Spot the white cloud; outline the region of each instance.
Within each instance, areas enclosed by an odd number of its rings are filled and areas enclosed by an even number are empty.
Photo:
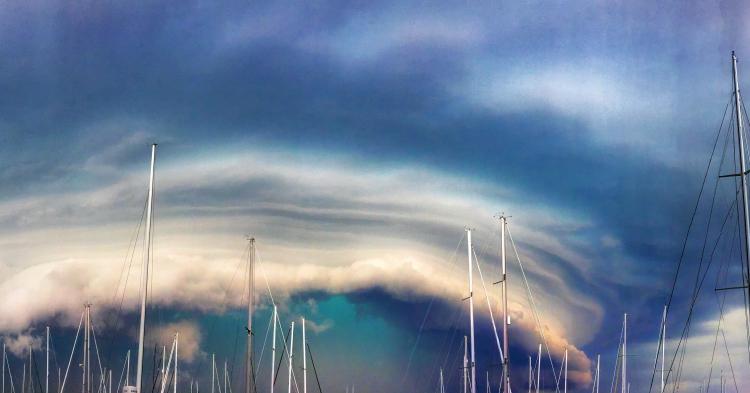
[[[160,345],[166,345],[168,351],[173,341],[175,334],[179,334],[178,345],[179,361],[191,363],[200,355],[201,333],[198,324],[192,321],[184,320],[178,322],[170,323],[154,327],[149,332],[149,338],[153,341],[147,346]]]
[[[549,231],[576,230],[591,224],[558,210],[531,207],[515,193],[478,182],[415,168],[370,169],[337,159],[321,160],[308,157],[225,151],[216,153],[216,159],[196,160],[184,158],[157,161],[157,199],[152,300],[161,305],[215,312],[242,304],[242,274],[237,278],[244,233],[253,233],[258,239],[259,259],[258,288],[265,288],[264,276],[281,305],[289,295],[312,290],[342,295],[377,287],[402,300],[433,296],[456,302],[465,297],[466,287],[462,251],[450,259],[467,223],[476,227],[476,249],[495,250],[497,243],[492,214],[501,205],[505,211],[526,212],[513,220],[513,234],[520,245],[532,286],[549,285],[537,296],[553,351],[557,356],[565,346],[571,346],[571,363],[587,370],[588,358],[572,346],[586,343],[596,333],[604,310],[591,296],[570,285],[538,254],[523,246],[525,241],[583,271],[596,265],[581,251],[556,239]],[[5,224],[0,242],[0,263],[4,274],[0,286],[0,331],[19,332],[33,324],[54,319],[63,325],[76,326],[84,301],[105,309],[122,291],[123,260],[142,208],[147,174],[143,164],[143,173],[124,173],[103,188],[10,200],[0,203],[0,220]],[[516,274],[511,289],[511,308],[516,328],[529,332],[522,340],[534,349],[538,341],[524,292]],[[126,309],[135,310],[141,258],[135,253],[124,304]],[[497,275],[496,257],[480,252],[487,281]],[[324,316],[315,316],[311,330],[331,328]],[[581,317],[591,322],[584,327],[577,322]],[[481,294],[479,304],[486,304]]]
[[[33,332],[27,331],[15,334],[4,336],[2,341],[5,346],[7,351],[22,359],[28,357],[29,349],[33,351],[40,351],[42,346],[42,338],[33,334]]]

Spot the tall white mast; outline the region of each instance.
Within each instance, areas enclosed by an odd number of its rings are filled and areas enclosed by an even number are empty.
[[[216,385],[215,379],[216,381],[215,374],[216,370],[215,361],[215,354],[212,354],[212,376],[211,393],[214,393],[215,391],[215,383]]]
[[[174,393],[177,393],[178,373],[178,347],[179,337],[179,333],[178,331],[175,335],[174,352],[174,357],[175,361],[174,368]]]
[[[292,389],[291,385],[292,381],[293,357],[294,339],[294,321],[292,321],[290,331],[290,340],[288,369],[288,393],[292,393]]]
[[[470,326],[470,344],[471,350],[470,355],[471,357],[469,367],[470,367],[471,385],[471,393],[476,393],[476,370],[475,348],[474,325],[473,289],[473,268],[472,253],[471,230],[467,228],[467,249],[469,269],[469,304]]]
[[[540,343],[538,347],[537,368],[537,376],[536,389],[536,393],[540,393],[540,385],[541,365],[542,346]]]
[[[167,373],[166,366],[166,347],[164,344],[163,349],[162,361],[161,374],[162,384],[166,383],[166,371]]]
[[[596,376],[595,393],[599,393],[600,379],[600,356],[598,353],[597,357]]]
[[[305,319],[306,318],[302,317],[302,339],[303,361],[303,393],[307,393],[307,380],[306,353],[307,355],[306,348],[306,338],[305,323]]]
[[[255,385],[252,359],[253,353],[252,337],[253,333],[252,323],[254,307],[254,284],[255,250],[255,238],[249,238],[250,246],[249,254],[248,283],[247,294],[248,300],[247,335],[246,366],[246,386],[245,393],[253,393],[255,389]]]
[[[628,393],[627,374],[627,313],[624,314],[623,331],[623,341],[622,362],[622,393]]]
[[[129,350],[127,351],[126,366],[125,385],[125,386],[129,386],[130,364],[131,351]]]
[[[2,393],[5,393],[5,385],[6,365],[6,345],[7,344],[3,343],[2,358]]]
[[[272,355],[271,376],[270,389],[270,393],[274,393],[275,371],[276,344],[277,315],[277,307],[278,306],[274,305],[273,310],[273,320],[272,325],[273,323],[272,347]]]
[[[464,346],[463,369],[463,393],[467,393],[468,375],[468,348],[467,337],[465,334],[464,339]]]
[[[49,359],[50,351],[49,353],[50,333],[50,329],[48,325],[46,328],[46,342],[45,347],[46,355],[46,359],[45,382],[45,393],[49,393],[49,365],[50,357]]]
[[[445,393],[444,384],[443,374],[443,370],[444,369],[440,368],[440,393]]]
[[[92,381],[91,376],[91,354],[90,350],[91,342],[91,331],[90,308],[91,305],[87,303],[85,306],[85,329],[84,364],[84,393],[90,393]]]
[[[743,202],[744,232],[745,236],[745,258],[746,267],[750,270],[750,217],[748,213],[748,202],[747,187],[744,138],[743,125],[741,110],[741,102],[738,78],[737,59],[734,51],[732,51],[732,63],[733,75],[735,110],[737,134],[738,138],[740,170],[741,187]],[[748,294],[750,297],[750,285],[746,282]]]
[[[565,349],[564,360],[565,365],[564,372],[564,393],[567,393],[568,372],[568,350],[567,348]]]
[[[142,393],[142,379],[145,332],[146,308],[146,303],[148,288],[148,283],[149,261],[151,257],[152,233],[152,218],[154,185],[154,170],[157,144],[152,144],[151,155],[149,188],[148,195],[146,225],[146,239],[145,244],[146,248],[144,262],[142,268],[140,313],[139,336],[137,363],[136,385],[137,393]]]
[[[504,357],[503,362],[503,393],[510,393],[509,363],[509,357],[508,326],[510,323],[510,317],[508,313],[507,277],[506,262],[505,236],[507,223],[507,217],[500,215],[501,227],[501,247],[502,273],[501,283],[502,285],[503,311],[504,318],[503,325],[503,353]]]

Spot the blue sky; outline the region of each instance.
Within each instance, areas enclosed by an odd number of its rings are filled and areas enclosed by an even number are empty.
[[[558,347],[575,349],[575,390],[589,391],[590,361],[602,353],[608,385],[623,313],[631,313],[631,337],[639,369],[649,370],[661,310],[722,110],[731,93],[729,52],[737,50],[743,81],[750,31],[742,22],[750,12],[742,2],[436,2],[164,2],[124,3],[12,1],[0,5],[0,266],[0,329],[9,341],[23,342],[52,320],[69,334],[86,299],[107,308],[143,205],[149,143],[159,142],[155,305],[196,331],[196,360],[222,345],[202,321],[241,304],[239,297],[224,295],[249,233],[256,235],[271,288],[280,295],[286,320],[303,311],[322,326],[319,339],[333,349],[337,341],[363,331],[360,346],[352,344],[349,364],[325,382],[338,390],[351,382],[360,392],[430,388],[415,375],[434,375],[434,359],[445,356],[439,343],[454,331],[437,317],[426,318],[428,333],[409,356],[426,311],[453,316],[465,290],[464,250],[451,257],[469,225],[476,229],[476,246],[486,273],[496,281],[498,239],[494,213],[506,211],[546,323]],[[518,314],[512,356],[518,360],[519,389],[524,388],[527,357],[538,343],[516,265],[511,266],[511,310]],[[483,312],[481,368],[493,364],[492,339]],[[699,312],[700,333],[711,339],[715,307]],[[330,369],[339,363],[340,350],[320,350],[321,368]],[[133,311],[137,287],[126,287],[125,314]],[[365,365],[368,354],[386,366],[375,370]],[[683,290],[675,301],[684,309],[690,289]],[[410,376],[399,375],[411,356]],[[643,384],[645,376],[635,371],[633,384]],[[729,297],[732,312],[742,299]],[[709,356],[698,344],[695,357]],[[691,263],[699,249],[688,248]],[[750,373],[736,370],[748,384]],[[684,311],[674,311],[677,325]]]

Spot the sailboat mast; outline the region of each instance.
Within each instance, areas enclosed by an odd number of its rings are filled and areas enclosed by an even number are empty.
[[[139,334],[136,377],[136,393],[142,393],[142,379],[145,332],[146,307],[146,303],[148,288],[148,283],[149,261],[151,257],[152,231],[152,216],[153,204],[154,182],[154,170],[157,144],[152,144],[151,154],[149,188],[147,206],[146,229],[146,239],[145,243],[146,247],[144,262],[142,267],[140,315]]]
[[[510,393],[509,362],[508,326],[510,322],[510,318],[508,312],[507,278],[506,261],[505,237],[507,222],[507,217],[500,215],[501,227],[501,242],[502,277],[501,283],[502,287],[503,309],[503,314],[504,318],[503,323],[503,353],[504,357],[503,362],[503,393]]]
[[[538,347],[537,368],[537,374],[536,389],[536,393],[540,393],[540,385],[541,365],[542,346],[540,343]]]
[[[444,386],[443,370],[444,369],[440,368],[440,393],[445,393]]]
[[[599,393],[600,379],[600,355],[597,355],[596,377],[595,393]]]
[[[306,364],[307,364],[306,360],[307,356],[306,345],[306,336],[305,323],[305,319],[306,318],[302,317],[302,333],[303,367],[303,393],[307,393],[307,369]]]
[[[275,371],[276,344],[277,317],[277,307],[278,306],[274,305],[273,310],[273,320],[272,325],[273,323],[272,347],[272,354],[271,358],[272,362],[271,367],[271,374],[270,393],[274,393]]]
[[[622,362],[622,393],[628,393],[627,374],[627,313],[624,314],[623,329],[623,341]]]
[[[564,372],[564,393],[567,393],[568,373],[568,350],[567,348],[565,349],[564,360],[565,365]]]
[[[174,357],[175,361],[174,366],[174,393],[177,393],[178,373],[178,349],[179,337],[179,333],[178,331],[175,335],[174,348]]]
[[[253,370],[252,366],[253,364],[252,357],[253,353],[252,338],[253,333],[252,328],[252,319],[254,308],[254,278],[255,256],[255,239],[250,237],[249,242],[250,242],[249,247],[248,290],[247,294],[248,300],[247,338],[246,361],[246,393],[253,393],[254,389]]]
[[[464,346],[463,369],[463,393],[467,393],[468,373],[468,348],[467,337],[465,334],[464,339]]]
[[[288,393],[292,393],[292,381],[293,359],[294,337],[294,322],[292,320],[290,330],[290,339],[289,354],[288,359],[289,357],[288,370]]]
[[[45,385],[45,393],[49,393],[49,363],[50,359],[49,355],[50,355],[49,349],[50,335],[50,329],[48,325],[46,328],[46,342],[45,346],[46,356]]]
[[[471,393],[476,393],[476,387],[475,348],[474,325],[473,289],[473,269],[472,252],[471,229],[467,229],[467,247],[469,270],[469,303],[470,325],[470,348],[471,350],[470,355],[471,357],[469,366],[471,373]]]
[[[735,112],[736,123],[739,151],[740,173],[738,174],[741,180],[741,190],[743,202],[744,233],[745,235],[745,262],[749,272],[750,270],[750,217],[748,214],[748,202],[747,187],[744,138],[742,117],[741,110],[741,103],[738,78],[737,59],[734,51],[732,51],[732,65],[734,90]],[[748,291],[748,296],[750,296],[750,283],[745,279],[746,290]]]

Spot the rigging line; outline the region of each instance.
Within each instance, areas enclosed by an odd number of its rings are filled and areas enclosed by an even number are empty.
[[[310,356],[311,362],[316,380],[319,390],[320,393],[322,393],[322,390],[320,382],[316,368],[311,349],[310,348],[309,343],[306,343],[307,349],[308,352]]]
[[[729,208],[719,232],[719,236],[716,241],[708,261],[706,269],[703,273],[703,275],[692,297],[687,319],[674,356],[671,362],[665,381],[668,381],[671,374],[676,357],[682,343],[686,339],[689,329],[690,323],[695,305],[699,294],[711,265],[714,259],[714,254],[719,241],[723,232],[724,227],[732,212],[734,207],[734,202]]]
[[[457,331],[456,326],[458,321],[463,314],[464,307],[455,307],[452,317],[451,316],[452,323],[448,325],[448,332],[444,336],[438,352],[441,356],[436,356],[432,366],[433,371],[431,375],[430,381],[434,381],[435,371],[437,369],[439,373],[440,365],[444,370],[448,360],[448,359],[453,350],[453,345]],[[440,362],[441,357],[443,358],[442,365]],[[445,353],[444,358],[441,354]]]
[[[500,357],[501,363],[505,363],[504,362],[505,357],[503,353],[495,321],[490,302],[489,295],[483,277],[478,257],[474,251],[475,263],[478,270],[481,284],[484,290],[486,300],[490,315],[491,322],[494,335],[497,347]],[[504,319],[502,323],[507,323]]]
[[[125,375],[127,358],[123,363],[123,365],[120,376],[118,379],[118,382],[116,386],[116,392],[120,392],[121,384],[122,383],[124,378],[123,378]]]
[[[450,368],[446,368],[447,365],[454,348],[453,344],[458,334],[459,330],[457,327],[457,322],[465,315],[465,311],[464,307],[458,307],[459,312],[456,315],[456,317],[451,327],[452,332],[451,335],[451,339],[448,347],[448,351],[445,356],[442,365],[444,370],[454,370],[457,366],[456,364],[459,359],[458,356],[453,357],[450,366]],[[450,373],[447,381],[446,382],[448,385],[452,381],[456,374]],[[460,346],[456,346],[456,348],[460,348]]]
[[[15,393],[15,387],[13,381],[12,374],[9,363],[9,359],[6,353],[4,361],[5,365],[7,368],[9,376],[9,379],[11,390],[12,393]],[[3,373],[5,372],[4,370]]]
[[[724,292],[720,301],[717,293],[716,298],[719,305],[719,313],[720,317],[718,318],[712,353],[706,385],[706,391],[709,391],[713,370],[716,351],[720,331],[722,327],[723,315],[726,297]],[[726,281],[726,271],[729,269],[723,269],[728,263],[722,263],[719,267],[716,277],[716,282],[715,286],[718,288],[722,272],[724,272],[725,283]],[[732,239],[732,246],[733,246],[735,237],[734,236],[735,232],[732,231],[733,234]],[[731,248],[730,246],[730,259],[731,257]]]
[[[104,375],[103,367],[102,366],[101,359],[99,354],[99,350],[96,338],[96,334],[94,328],[94,324],[90,323],[95,350],[99,367],[100,375]]]
[[[400,384],[403,385],[407,378],[409,374],[414,355],[418,346],[425,326],[433,305],[438,295],[435,292],[431,297],[431,298],[420,325],[414,345],[413,345],[408,359],[406,368],[402,376]],[[458,243],[450,260],[448,261],[453,261],[457,254],[458,248],[463,240],[463,235]]]
[[[704,191],[707,179],[721,132],[723,128],[724,121],[726,120],[726,114],[730,105],[733,101],[733,94],[731,94],[725,107],[719,127],[717,131],[716,136],[703,178],[702,182],[689,223],[687,231],[686,231],[672,284],[672,286],[666,305],[668,314],[676,287],[677,280],[684,258],[688,240],[693,226],[702,195]],[[649,393],[651,393],[653,387],[656,371],[656,367],[654,367],[649,388]]]
[[[109,338],[107,348],[109,348],[106,358],[110,362],[112,358],[113,345],[115,338],[114,332],[119,329],[120,325],[119,326],[120,317],[122,314],[126,292],[137,246],[139,241],[139,236],[144,220],[148,199],[146,194],[143,205],[141,217],[134,233],[131,238],[125,258],[116,290],[111,302],[114,305],[119,292],[119,287],[121,279],[127,265],[127,272],[124,277],[124,282],[122,292],[117,310],[112,317],[112,333]]]
[[[259,358],[261,360],[262,360],[266,345],[269,332],[271,330],[273,321],[273,316],[272,314],[270,319],[269,317],[269,323],[266,330],[264,337],[264,339],[261,352]],[[261,365],[262,363],[260,360],[255,371],[256,374],[259,374]]]
[[[723,327],[721,327],[721,331],[724,345],[729,363],[732,376],[736,391],[736,393],[740,393],[738,389],[735,375],[731,356],[728,347],[726,338]],[[729,270],[729,260],[730,262],[735,249],[734,245],[737,238],[736,236],[739,232],[734,232],[732,239],[732,244],[730,247],[730,253],[729,257],[727,261],[725,273],[725,283],[726,281],[726,276]],[[720,321],[723,321],[723,309],[720,308]],[[739,229],[739,219],[735,228]],[[743,294],[746,292],[742,290]],[[726,298],[726,295],[723,296]],[[717,299],[718,301],[718,294]]]
[[[225,310],[226,304],[233,284],[240,267],[245,261],[245,257],[246,253],[249,253],[250,247],[249,243],[244,246],[243,251],[235,268],[232,276],[227,286],[223,288],[224,290],[223,298],[221,303],[219,306],[219,310]],[[210,341],[211,336],[212,338],[217,323],[217,319],[213,318],[209,327],[208,332],[206,336]],[[202,356],[200,358],[197,369],[202,369],[203,362],[204,360]]]
[[[402,376],[400,384],[403,385],[409,373],[413,358],[419,343],[422,333],[435,299],[434,294],[431,300],[428,305],[427,309],[421,322],[415,342],[411,349],[406,368]]]
[[[619,376],[618,369],[620,365],[621,361],[621,354],[623,339],[624,331],[621,327],[621,333],[620,337],[618,341],[618,347],[616,357],[615,367],[613,369],[613,375],[611,380],[611,384],[610,393],[615,393],[617,386],[619,382]],[[624,323],[623,326],[624,328]]]
[[[680,257],[673,281],[672,286],[666,307],[668,313],[673,297],[680,269],[683,262],[688,238],[694,224],[698,206],[704,191],[708,174],[712,163],[718,142],[722,132],[723,126],[730,103],[728,102],[725,108],[721,123],[715,140],[703,180],[696,204],[693,211],[688,229],[684,240]],[[700,274],[702,264],[705,252],[705,248],[710,228],[712,213],[709,213],[709,220],[699,266],[696,277],[696,282]],[[726,142],[730,139],[729,135],[732,127],[730,122],[730,126],[727,132],[727,137],[718,170],[721,170],[721,163],[723,162],[726,152]],[[713,211],[718,183],[718,177],[717,177],[712,198],[711,208],[711,212]],[[656,372],[656,363],[653,369],[652,376],[649,388],[650,393],[652,389]],[[668,374],[668,376],[671,372],[671,368],[674,362],[674,357]],[[688,319],[685,326],[690,323]],[[658,356],[658,347],[657,349],[657,358]],[[675,351],[675,356],[678,354]]]
[[[705,260],[705,254],[709,236],[711,232],[711,226],[713,219],[713,212],[716,205],[716,201],[718,186],[720,178],[721,168],[724,161],[730,135],[729,131],[726,138],[717,170],[717,174],[714,187],[708,214],[708,220],[700,257],[698,266],[696,273],[695,282],[693,291],[693,295],[697,300],[698,292],[700,291],[700,287],[698,286],[702,271],[702,267]],[[724,230],[725,221],[722,226],[714,247],[714,252],[718,245]],[[684,353],[680,358],[678,378],[680,378],[683,367]],[[692,322],[692,311],[686,323],[688,330]],[[689,333],[686,333],[684,337],[686,345],[689,338]],[[703,277],[707,276],[710,266],[707,267]],[[713,260],[713,251],[711,257]],[[717,339],[718,337],[718,329],[717,331]],[[715,344],[714,346],[714,354],[715,352]],[[711,362],[713,364],[713,358]]]
[[[560,392],[557,386],[559,385],[559,378],[556,373],[554,364],[549,347],[539,315],[527,277],[522,262],[511,233],[510,226],[507,226],[508,235],[517,261],[519,265],[522,276],[532,308],[532,313],[535,319],[535,321],[547,353],[549,362],[551,366],[553,377],[556,382],[556,392]]]
[[[739,393],[739,391],[737,383],[733,366],[733,364],[729,351],[726,336],[724,330],[722,326],[721,332],[723,340],[729,363],[732,376],[736,392],[737,393]],[[721,315],[722,320],[723,319],[723,315]]]
[[[232,349],[232,359],[231,366],[228,372],[229,372],[230,382],[230,388],[231,386],[231,380],[234,372],[234,368],[236,360],[237,351],[239,336],[240,330],[238,329],[234,329],[235,331],[235,340],[234,345]],[[242,374],[246,374],[246,371],[245,373]]]
[[[288,338],[290,337],[289,332],[291,332],[291,325],[289,329],[287,332],[287,334],[285,338],[283,334],[283,330],[281,331],[282,337],[282,341],[284,345],[284,349],[281,354],[279,361],[279,363],[276,368],[276,373],[272,382],[273,385],[275,386],[276,381],[281,368],[281,363],[283,360],[285,353],[287,353],[286,349],[287,347],[286,343],[288,342]]]
[[[448,336],[452,337],[449,344],[448,348],[450,353],[452,348],[453,338],[455,335],[455,330],[453,332],[454,334],[445,335],[441,344],[438,353],[442,354],[446,347],[446,343],[448,343]],[[463,242],[464,237],[465,239],[465,234],[461,236],[452,256],[449,260],[448,265],[452,267],[456,270],[456,267],[454,262],[457,255],[457,252]],[[436,356],[431,368],[432,371],[427,382],[429,385],[430,381],[434,381],[434,377],[439,370],[438,366],[440,357]],[[458,314],[463,312],[463,307],[456,307],[453,313],[454,317]],[[456,318],[453,323],[454,324],[449,325],[451,329],[455,329],[456,323],[459,321]],[[447,362],[447,356],[446,359]]]
[[[62,393],[64,389],[68,374],[72,361],[75,351],[76,346],[83,322],[85,311],[81,313],[81,317],[75,338],[72,346],[71,353],[65,373],[65,375],[59,388],[60,393]]]
[[[748,355],[750,360],[750,307],[748,302],[750,301],[747,297],[747,291],[743,291],[743,296],[745,303],[745,311],[746,335]],[[743,280],[746,285],[750,285],[750,272],[745,272],[746,268],[742,262],[743,274]],[[746,122],[750,121],[748,117],[747,111],[744,102],[741,95],[739,101],[745,115],[745,120]],[[748,143],[747,139],[745,139],[745,143]]]
[[[748,297],[747,291],[742,291],[745,317],[745,329],[748,353],[750,354],[750,307],[748,307]],[[739,197],[740,181],[739,177],[734,179],[735,185],[735,197],[737,213],[737,233],[740,237],[742,234],[742,230],[740,225],[739,204]],[[739,251],[742,280],[744,282],[748,282],[746,274],[746,267],[743,259],[745,254],[744,250],[741,246]],[[738,173],[738,168],[737,157],[739,153],[736,148],[734,138],[732,138],[733,160],[733,165],[734,173]]]
[[[693,211],[684,240],[673,282],[672,288],[667,303],[667,312],[669,311],[676,286],[676,283],[682,263],[683,262],[688,240],[694,221],[705,186],[718,142],[726,116],[727,111],[732,100],[730,95],[730,98],[725,107],[724,113],[716,136],[703,179],[702,183]]]

